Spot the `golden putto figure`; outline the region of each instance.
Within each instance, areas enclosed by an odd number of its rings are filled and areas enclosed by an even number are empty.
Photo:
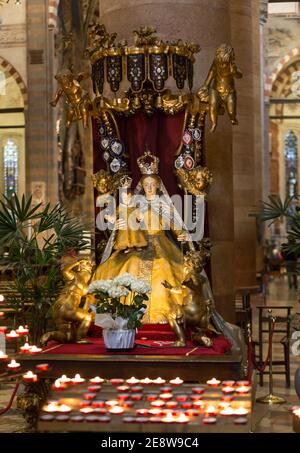
[[[81,73],[76,76],[68,69],[64,69],[55,76],[60,86],[55,95],[54,99],[50,103],[54,108],[61,97],[64,96],[69,107],[67,115],[67,128],[71,125],[72,121],[82,120],[84,128],[88,128],[89,111],[91,107],[91,102],[88,93],[80,86],[80,82],[85,78],[88,77],[88,74]]]
[[[66,282],[57,300],[54,304],[52,310],[53,319],[57,330],[46,333],[42,338],[42,344],[46,344],[50,340],[55,340],[63,343],[72,342],[76,342],[86,337],[88,330],[93,319],[93,313],[89,312],[90,301],[86,300],[83,308],[79,308],[83,297],[87,295],[89,283],[91,279],[93,268],[93,264],[90,260],[82,259],[66,266],[63,270],[63,276]]]
[[[226,109],[233,125],[239,124],[236,117],[236,105],[237,101],[234,78],[241,78],[243,74],[240,69],[236,66],[235,59],[234,50],[230,45],[222,44],[216,51],[215,58],[210,69],[206,81],[197,94],[201,97],[205,95],[208,91],[209,108],[209,112],[211,127],[211,132],[215,131],[217,124],[217,119],[219,111],[223,105]]]
[[[170,311],[168,320],[170,325],[177,336],[177,340],[175,346],[186,346],[185,330],[188,326],[193,329],[193,337],[194,341],[208,347],[212,346],[212,340],[206,335],[209,330],[216,333],[216,331],[211,324],[211,320],[212,314],[211,309],[213,301],[206,294],[204,288],[207,278],[200,274],[203,269],[205,257],[198,251],[190,251],[185,254],[183,266],[183,280],[180,286],[174,287],[166,281],[163,283],[164,287],[169,289],[171,293],[182,295],[182,305],[174,305]]]

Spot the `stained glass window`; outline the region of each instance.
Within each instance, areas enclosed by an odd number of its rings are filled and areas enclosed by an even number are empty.
[[[285,156],[286,178],[286,194],[289,196],[293,196],[297,195],[298,189],[298,168],[297,145],[297,138],[294,132],[291,129],[285,137]]]
[[[14,193],[17,193],[18,179],[18,161],[19,153],[18,146],[12,138],[8,138],[4,146],[4,175],[5,195],[10,200]]]

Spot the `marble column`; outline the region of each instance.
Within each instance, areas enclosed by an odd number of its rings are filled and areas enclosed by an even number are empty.
[[[180,38],[194,41],[200,44],[202,51],[196,56],[194,89],[202,85],[214,56],[215,50],[221,43],[226,42],[230,43],[231,38],[230,17],[230,2],[226,0],[175,0],[171,2],[164,0],[154,0],[150,2],[146,0],[101,0],[100,5],[100,18],[110,32],[117,32],[120,38],[130,38],[132,31],[143,25],[152,25],[157,28],[157,32],[163,39]],[[214,177],[214,183],[208,198],[209,234],[213,244],[211,264],[212,268],[212,284],[217,308],[227,320],[234,321],[234,244],[233,178],[232,143],[232,128],[228,119],[225,115],[220,119],[218,128],[214,134],[206,133],[206,142],[207,166],[212,170]]]
[[[53,46],[51,34],[48,29],[48,1],[32,0],[26,1],[27,11],[27,33],[28,53],[27,70],[28,92],[28,106],[26,128],[26,189],[29,194],[32,190],[33,184],[40,183],[45,184],[46,191],[44,199],[46,202],[50,201],[55,204],[58,200],[57,173],[57,155],[55,151],[55,127],[53,114],[49,102],[53,94],[52,63],[52,56]]]
[[[257,172],[258,154],[257,150],[261,145],[260,109],[259,70],[258,54],[259,50],[259,12],[259,2],[255,0],[230,0],[231,29],[231,42],[235,50],[237,64],[242,69],[244,76],[242,80],[237,83],[238,97],[238,113],[239,125],[233,128],[233,178],[234,200],[235,262],[235,286],[240,287],[254,285],[256,281],[256,226],[255,219],[249,216],[257,201],[257,188],[261,188],[261,182]],[[261,159],[259,167],[261,167]]]

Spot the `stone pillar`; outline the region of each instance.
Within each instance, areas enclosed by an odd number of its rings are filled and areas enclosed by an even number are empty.
[[[52,68],[51,67],[53,45],[48,27],[48,0],[27,0],[27,29],[28,51],[27,73],[28,89],[28,106],[26,130],[26,174],[27,178],[26,183],[27,192],[30,193],[32,189],[32,184],[38,182],[44,183],[46,187],[45,200],[54,203],[58,201],[57,184],[57,159],[55,141],[55,126],[53,120],[53,116],[49,102],[53,94]]]
[[[259,9],[257,5],[252,5],[257,1],[245,0],[230,0],[231,22],[231,44],[235,48],[236,60],[244,75],[243,79],[237,83],[238,97],[238,113],[239,125],[233,128],[233,172],[234,206],[235,254],[235,283],[236,287],[248,286],[256,284],[256,226],[255,219],[249,215],[256,203],[256,185],[260,183],[256,181],[256,146],[260,146],[260,131],[257,127],[256,118],[260,109],[260,94],[256,89],[256,77],[259,73],[256,67],[257,63],[254,43],[255,36],[259,37],[259,17],[257,13],[255,24],[251,23]]]
[[[226,0],[173,0],[171,3],[165,0],[154,0],[150,3],[146,0],[101,0],[100,5],[100,14],[101,20],[110,32],[117,32],[120,38],[131,38],[131,32],[142,25],[152,25],[156,27],[159,35],[164,39],[181,38],[194,41],[200,44],[202,51],[196,56],[194,89],[198,89],[204,81],[215,53],[215,49],[222,43],[231,41],[230,17],[230,2]],[[232,150],[232,129],[228,117],[220,118],[218,129],[212,134],[206,133],[206,145],[207,165],[214,174],[214,183],[208,198],[209,234],[213,244],[211,264],[212,268],[212,284],[217,308],[227,320],[234,321],[234,226],[233,203],[233,173]]]

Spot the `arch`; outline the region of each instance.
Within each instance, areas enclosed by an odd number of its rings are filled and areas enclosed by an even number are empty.
[[[274,83],[280,74],[281,72],[282,74],[284,69],[289,67],[293,61],[298,56],[300,56],[300,46],[296,47],[291,50],[281,58],[280,58],[279,62],[272,72],[266,77],[264,90],[265,98],[268,99],[271,95],[272,90],[273,86]]]
[[[48,27],[51,29],[53,29],[57,27],[58,11],[59,0],[49,0],[48,7]]]
[[[10,63],[4,58],[0,56],[0,69],[6,74],[14,78],[14,79],[18,85],[22,94],[24,102],[24,109],[27,109],[28,105],[28,95],[27,88],[22,78],[19,73],[11,63]]]

